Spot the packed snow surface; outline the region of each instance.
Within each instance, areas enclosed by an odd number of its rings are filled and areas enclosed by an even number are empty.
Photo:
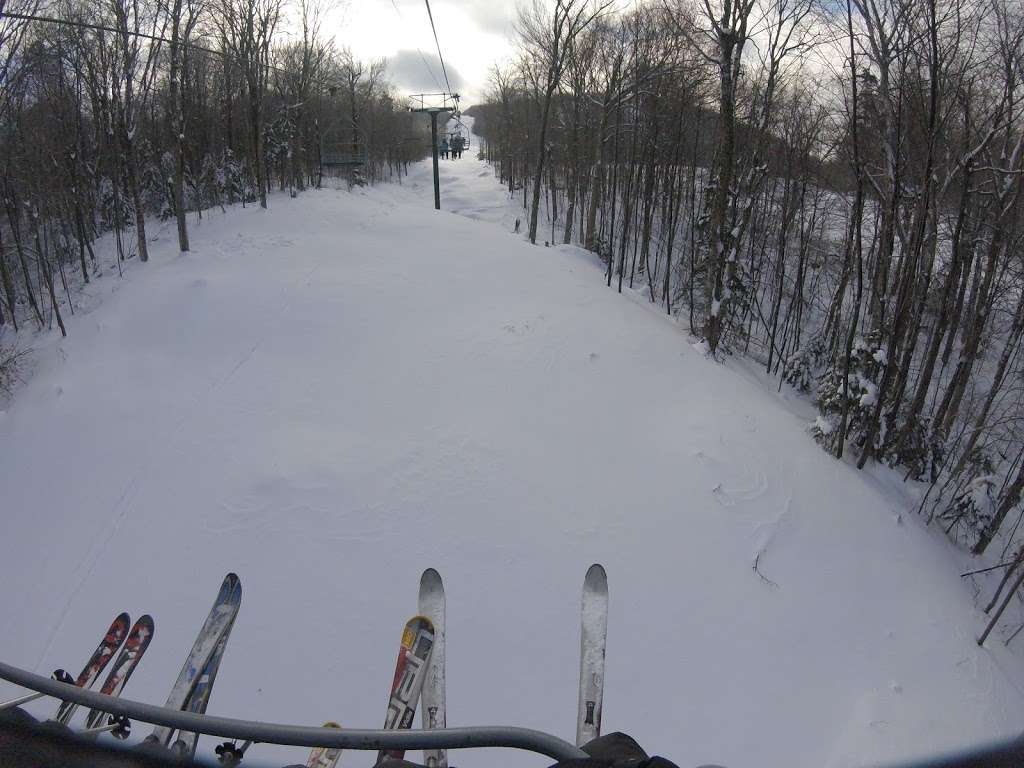
[[[0,659],[44,673],[60,665],[76,673],[117,611],[154,614],[156,636],[124,695],[162,704],[226,571],[241,575],[244,599],[212,697],[210,713],[271,721],[380,727],[403,624],[415,611],[422,569],[437,567],[447,587],[448,725],[510,724],[573,738],[579,668],[580,590],[589,564],[605,564],[610,592],[604,730],[626,730],[648,749],[688,766],[711,762],[735,768],[854,766],[959,746],[1014,732],[1024,709],[1019,663],[996,642],[981,650],[973,642],[983,622],[958,574],[958,555],[871,477],[825,455],[805,433],[806,422],[751,374],[704,358],[678,326],[639,299],[607,289],[595,259],[576,248],[532,246],[511,231],[522,214],[474,151],[442,165],[442,213],[432,210],[429,165],[418,165],[404,184],[273,197],[269,208],[210,213],[192,231],[193,252],[180,257],[169,228],[153,246],[151,262],[93,283],[91,302],[69,321],[69,338],[37,337],[34,373],[0,418],[2,632]],[[545,758],[495,749],[452,757],[463,766],[544,766]],[[304,761],[304,750],[255,746],[246,761],[255,766]],[[343,767],[369,766],[373,754],[346,752]],[[49,716],[54,705],[38,701],[32,712]]]

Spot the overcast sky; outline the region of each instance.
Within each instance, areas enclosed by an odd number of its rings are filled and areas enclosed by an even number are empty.
[[[329,17],[325,32],[334,34],[337,45],[350,47],[357,57],[365,59],[384,57],[388,59],[390,79],[402,93],[447,91],[424,0],[351,0]],[[488,72],[493,63],[506,60],[512,51],[509,41],[513,33],[515,3],[510,0],[431,0],[431,8],[451,89],[462,94],[461,107],[466,108],[480,101],[487,86]]]

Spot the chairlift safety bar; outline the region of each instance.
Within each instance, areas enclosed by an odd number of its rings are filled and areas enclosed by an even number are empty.
[[[29,672],[0,661],[0,679],[43,694],[117,715],[123,715],[138,721],[230,739],[304,747],[322,747],[364,750],[399,749],[403,750],[502,747],[535,752],[557,760],[587,758],[587,754],[575,746],[553,735],[531,729],[503,726],[486,726],[423,730],[340,729],[279,724],[197,714],[143,703],[90,691]]]

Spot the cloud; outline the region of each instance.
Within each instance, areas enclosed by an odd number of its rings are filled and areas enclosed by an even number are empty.
[[[459,2],[447,2],[439,0],[434,6],[434,15],[439,35],[443,33],[447,21],[457,16],[468,17],[480,31],[504,36],[511,32],[511,26],[516,14],[516,3],[511,0],[459,0]],[[425,15],[423,0],[397,0],[397,6],[406,18],[417,19]]]
[[[475,21],[482,31],[504,36],[511,36],[513,28],[513,22],[516,17],[515,4],[510,2],[494,2],[494,0],[471,0],[460,7]]]
[[[393,83],[401,90],[413,93],[447,91],[439,56],[423,51],[403,49],[388,57],[387,63],[388,73]],[[449,61],[445,61],[445,68],[451,88],[457,92],[465,88],[467,82]]]

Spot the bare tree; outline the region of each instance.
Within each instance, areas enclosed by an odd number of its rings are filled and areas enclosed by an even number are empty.
[[[159,43],[154,43],[151,38],[162,38],[164,24],[158,13],[134,0],[105,0],[117,30],[114,40],[117,59],[113,72],[112,85],[113,128],[123,153],[127,180],[132,199],[139,261],[148,261],[148,250],[145,223],[145,209],[142,199],[139,158],[136,139],[139,118],[146,106],[157,71]]]
[[[171,30],[168,82],[172,130],[174,137],[175,151],[173,185],[174,204],[180,253],[190,251],[185,207],[184,186],[186,139],[186,119],[184,107],[182,71],[186,68],[191,37],[203,13],[203,0],[170,0],[167,9]]]
[[[256,178],[257,193],[262,209],[267,207],[268,179],[264,133],[265,113],[264,104],[270,72],[270,59],[272,40],[281,18],[282,6],[281,0],[218,0],[213,16],[227,53],[242,70],[247,90],[248,112],[251,155]]]
[[[584,0],[556,0],[554,8],[549,11],[539,0],[535,0],[532,6],[520,8],[518,30],[530,70],[537,74],[536,84],[540,115],[536,162],[534,171],[529,223],[529,236],[532,243],[536,242],[541,187],[548,149],[546,143],[552,100],[565,72],[566,64],[576,38],[611,5],[609,0],[591,9]]]

